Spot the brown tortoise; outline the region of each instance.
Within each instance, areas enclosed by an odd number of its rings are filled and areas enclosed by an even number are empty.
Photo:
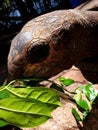
[[[48,78],[56,74],[65,69],[66,69],[70,68],[73,64],[83,69],[90,70],[96,66],[96,64],[88,64],[88,66],[85,66],[87,59],[88,61],[92,59],[94,58],[92,57],[98,56],[98,47],[97,42],[98,44],[98,11],[92,11],[93,6],[92,5],[91,11],[89,11],[84,8],[84,10],[80,7],[77,8],[72,10],[60,10],[45,14],[36,18],[35,18],[27,23],[22,29],[18,35],[12,40],[12,42],[8,58],[8,70],[10,75],[15,78],[25,77],[29,77],[31,76],[39,78]],[[95,62],[96,60],[98,58],[95,58]]]
[[[14,78],[21,77],[33,76],[40,77],[49,77],[56,74],[57,73],[62,70],[68,68],[73,64],[77,64],[78,65],[83,62],[85,65],[85,59],[89,59],[98,55],[98,45],[97,47],[98,39],[98,13],[96,12],[88,12],[88,11],[84,12],[76,10],[70,10],[68,11],[56,11],[39,17],[33,20],[32,20],[24,26],[20,33],[13,39],[8,59],[8,66],[9,72]],[[71,127],[74,126],[74,122],[71,117],[67,118],[63,115],[66,113],[66,108],[70,113],[68,106],[65,102],[65,106],[63,103],[63,108],[65,108],[63,111],[62,107],[60,111],[59,108],[54,114],[56,118],[55,117],[53,121],[50,120],[48,125],[46,124],[42,126],[39,128],[34,128],[22,129],[25,130],[50,130],[50,128],[54,130],[69,130],[73,129],[78,130],[77,126],[73,127]],[[88,121],[90,125],[86,122],[86,126],[87,128],[84,127],[85,130],[87,130],[91,128],[93,130],[98,129],[98,126],[96,122],[90,123],[92,122],[88,120]],[[77,9],[85,10],[85,6],[84,5],[82,9],[80,5]],[[95,65],[95,63],[92,67],[89,69],[94,69]],[[61,118],[62,114],[65,119]],[[77,75],[79,79],[80,82],[80,78],[79,75]],[[72,71],[73,76],[75,76],[73,72]],[[88,9],[89,11],[89,6],[88,5]]]

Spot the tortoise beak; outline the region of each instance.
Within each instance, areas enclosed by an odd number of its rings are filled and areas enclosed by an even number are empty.
[[[14,58],[12,59],[9,55],[8,60],[8,65],[7,63],[8,68],[8,72],[11,77],[16,78],[20,78],[22,75],[25,61],[25,59],[21,53],[20,55],[18,55]]]
[[[22,68],[19,66],[18,66],[11,62],[8,62],[8,73],[11,77],[16,78],[20,78],[20,74],[21,76],[23,71]]]

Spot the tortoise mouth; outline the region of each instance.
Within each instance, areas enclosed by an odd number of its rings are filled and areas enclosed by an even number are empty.
[[[17,65],[12,62],[8,62],[8,73],[11,77],[16,78],[20,78],[21,77],[23,72],[23,68],[18,65]]]
[[[19,54],[14,57],[16,58],[11,58],[9,54],[8,61],[8,65],[7,63],[8,69],[8,73],[11,77],[15,78],[19,78],[22,77],[23,73],[23,69],[26,61],[25,60],[23,53],[22,52],[19,56]]]

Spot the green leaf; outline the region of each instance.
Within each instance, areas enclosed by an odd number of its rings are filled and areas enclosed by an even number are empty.
[[[7,88],[8,91],[17,97],[29,99],[37,99],[39,101],[46,103],[53,104],[54,105],[61,106],[61,104],[58,96],[56,92],[50,89],[43,87],[35,87],[21,88],[14,88],[10,87],[12,88]]]
[[[78,121],[82,121],[82,120],[79,114],[75,108],[72,108],[72,113],[76,120]]]
[[[77,102],[82,99],[82,93],[80,89],[81,88],[77,88],[75,91],[74,98],[76,102]]]
[[[74,83],[74,80],[68,78],[68,79],[61,77],[59,78],[59,82],[60,82],[62,86],[68,86]]]
[[[81,88],[77,88],[75,91],[76,94],[74,94],[74,98],[79,107],[80,107],[85,110],[90,110],[91,108],[92,107],[88,105],[87,101],[82,99],[82,93],[80,89]]]
[[[83,92],[83,94],[84,92],[87,97],[89,101],[94,101],[95,99],[98,95],[98,91],[90,84],[89,84],[85,86],[80,87],[82,88],[81,89]]]
[[[49,105],[41,102],[35,99],[30,100],[26,99],[14,98],[6,98],[1,100],[0,101],[0,109],[9,110],[7,111],[13,110],[11,111],[21,112],[25,113],[25,112],[34,114],[45,115],[51,117],[50,110],[52,106],[50,104],[50,108]]]
[[[0,120],[0,127],[2,127],[8,125],[8,123],[2,120]]]
[[[0,91],[0,99],[7,98],[9,97],[9,92],[6,90],[2,90],[4,91]]]
[[[33,127],[38,126],[42,124],[51,117],[51,112],[59,106],[61,105],[59,98],[56,92],[50,89],[43,87],[35,87],[19,88],[15,88],[11,86],[13,85],[9,85],[0,89],[1,98],[0,101],[0,119],[3,120],[9,124],[16,125],[14,126],[21,127]]]
[[[90,110],[91,108],[88,104],[86,100],[83,100],[81,99],[75,102],[80,106],[78,107],[80,107],[85,110]]]
[[[43,123],[48,119],[51,117],[51,111],[55,109],[56,107],[56,106],[41,102],[35,99],[30,100],[26,99],[12,98],[6,98],[1,100],[0,101],[0,119],[1,119],[9,123],[10,124],[20,127],[34,127],[39,125]]]
[[[1,113],[0,117],[2,118],[7,122],[12,125],[22,128],[28,128],[33,127],[31,128],[36,127],[44,123],[49,119],[49,117],[42,115],[34,115],[36,114],[32,115],[34,114],[20,113],[14,112],[2,110],[0,110],[0,115]]]

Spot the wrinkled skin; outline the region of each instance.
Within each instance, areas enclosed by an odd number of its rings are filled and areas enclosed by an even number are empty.
[[[98,56],[98,45],[97,47],[98,39],[98,12],[96,11],[86,11],[82,11],[82,9],[74,9],[72,10],[61,10],[52,12],[38,17],[30,21],[24,26],[20,32],[12,41],[12,42],[8,58],[8,70],[10,75],[14,78],[29,77],[34,76],[32,77],[43,78],[48,78],[56,74],[65,69],[66,69],[70,68],[73,64],[81,68],[85,68],[85,66],[87,66],[85,61],[91,59],[96,56]],[[95,65],[91,65],[90,69],[94,68]]]

